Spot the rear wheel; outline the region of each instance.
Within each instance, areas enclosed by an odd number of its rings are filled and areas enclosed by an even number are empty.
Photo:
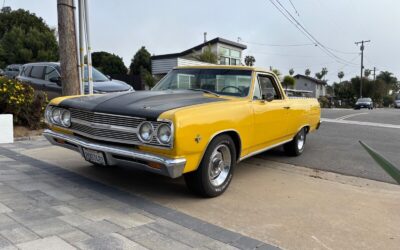
[[[304,150],[306,139],[306,129],[304,128],[302,128],[296,135],[293,139],[293,140],[285,144],[284,145],[284,149],[287,155],[288,154],[290,156],[298,156],[302,154]]]
[[[195,193],[204,197],[215,197],[221,195],[226,190],[230,183],[233,176],[234,168],[236,164],[236,152],[234,143],[230,136],[226,135],[222,135],[215,138],[209,145],[197,170],[184,175],[185,182],[189,189]]]

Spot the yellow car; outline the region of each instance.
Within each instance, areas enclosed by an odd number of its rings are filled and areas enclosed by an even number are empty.
[[[175,178],[183,175],[189,189],[200,195],[207,197],[214,197],[223,193],[230,184],[236,164],[242,160],[282,144],[289,155],[297,156],[303,152],[307,134],[319,128],[320,122],[320,106],[315,98],[297,98],[291,99],[287,97],[276,75],[268,71],[252,67],[236,66],[196,66],[176,68],[166,75],[151,91],[141,91],[125,93],[61,97],[52,100],[46,110],[45,117],[50,129],[43,133],[51,143],[80,152],[87,161],[97,165],[125,165],[134,167]]]

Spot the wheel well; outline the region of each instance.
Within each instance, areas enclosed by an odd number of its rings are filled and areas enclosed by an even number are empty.
[[[239,134],[235,131],[228,131],[217,134],[219,135],[226,134],[230,136],[234,142],[236,151],[236,157],[238,161],[240,159],[241,151],[241,140]]]
[[[305,128],[307,134],[308,132],[309,134],[310,128],[310,126],[308,125],[307,125],[302,128]]]

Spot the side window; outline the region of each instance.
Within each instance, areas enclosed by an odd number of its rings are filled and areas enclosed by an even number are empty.
[[[260,87],[258,79],[258,77],[256,77],[254,85],[255,85],[254,88],[254,92],[253,99],[256,100],[261,100],[262,98],[261,90]]]
[[[272,77],[264,75],[258,75],[258,78],[262,95],[266,95],[268,93],[272,94],[274,97],[274,99],[282,99],[279,89],[276,84],[276,83]]]
[[[30,76],[33,78],[39,79],[43,79],[43,76],[44,66],[33,66],[31,71]]]
[[[30,72],[32,68],[32,66],[25,66],[27,67],[23,67],[21,74],[21,76],[29,76]]]
[[[51,78],[54,78],[59,77],[59,73],[58,72],[54,67],[48,66],[47,65],[45,73],[44,78],[46,81],[50,81]]]

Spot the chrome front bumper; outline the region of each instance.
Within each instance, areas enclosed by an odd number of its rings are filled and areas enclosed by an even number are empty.
[[[45,130],[43,134],[49,142],[55,145],[63,147],[79,152],[83,156],[83,148],[91,149],[97,151],[103,152],[106,159],[107,165],[125,165],[171,177],[172,178],[176,178],[182,175],[186,162],[186,158],[170,158],[137,150],[122,146],[116,146],[89,140],[79,137],[55,132],[51,130]]]

